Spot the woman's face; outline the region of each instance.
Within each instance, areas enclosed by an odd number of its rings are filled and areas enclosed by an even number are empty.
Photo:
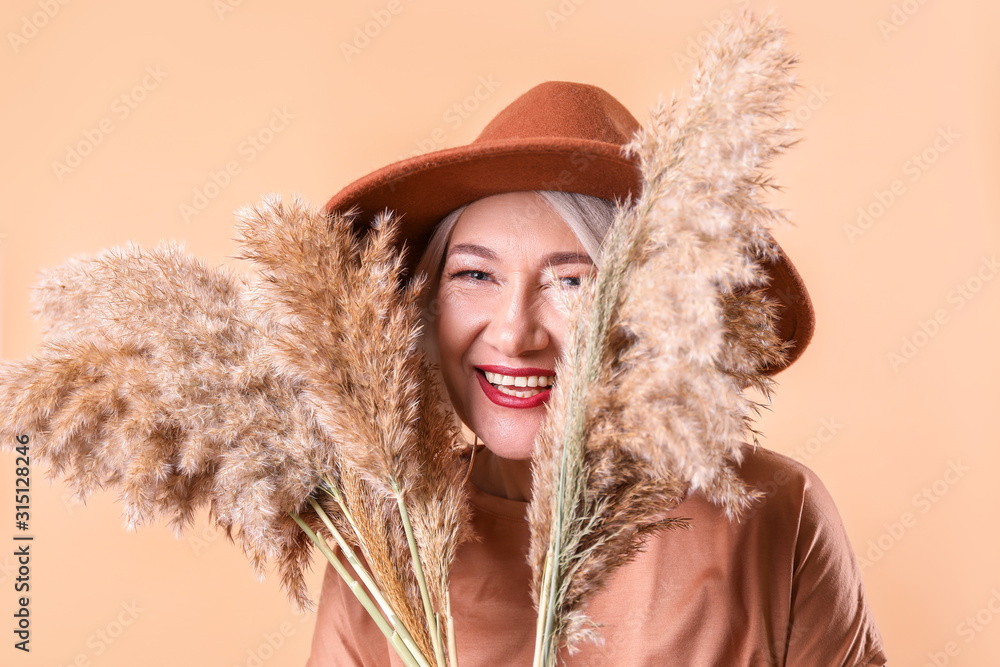
[[[457,222],[448,245],[437,295],[435,330],[443,376],[457,414],[495,454],[508,459],[530,459],[534,438],[545,416],[545,403],[555,380],[555,363],[562,350],[566,331],[566,316],[560,309],[559,291],[576,289],[582,277],[594,270],[593,262],[565,222],[540,199],[530,193],[513,192],[480,199],[467,207]]]

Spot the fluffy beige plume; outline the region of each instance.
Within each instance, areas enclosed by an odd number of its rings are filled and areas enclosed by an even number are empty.
[[[663,516],[680,502],[688,490],[700,490],[735,518],[755,497],[734,472],[743,442],[754,435],[750,420],[759,406],[742,393],[747,386],[770,390],[761,368],[780,359],[783,349],[772,329],[773,306],[765,300],[760,262],[776,253],[767,233],[768,225],[782,216],[759,202],[767,162],[785,147],[786,128],[780,121],[786,96],[794,84],[789,69],[795,60],[784,51],[783,33],[773,20],[746,15],[713,39],[698,66],[689,101],[661,103],[627,149],[640,158],[643,178],[643,194],[620,209],[604,247],[599,273],[582,292],[545,426],[537,442],[533,499],[529,515],[532,528],[531,562],[535,576],[533,592],[540,611],[536,665],[553,664],[560,644],[572,649],[582,639],[596,637],[583,612],[587,599],[602,586],[612,571],[630,558],[651,531],[676,524]]]
[[[768,304],[762,303],[760,261],[777,253],[768,240],[767,225],[780,215],[756,201],[769,160],[786,146],[787,127],[780,121],[784,103],[794,84],[789,70],[795,59],[784,51],[783,33],[773,21],[745,17],[711,43],[697,69],[690,101],[685,107],[661,104],[653,113],[652,131],[647,129],[628,148],[641,156],[646,187],[640,207],[648,200],[652,233],[645,260],[634,268],[621,311],[622,326],[635,334],[636,343],[621,359],[627,370],[617,391],[628,398],[618,416],[624,437],[619,443],[664,473],[680,476],[736,517],[750,499],[729,464],[738,457],[755,404],[743,395],[741,379],[767,391],[768,379],[752,370],[761,359],[738,354],[752,351],[771,359],[780,353],[777,336],[766,326]],[[727,309],[738,329],[728,332]]]
[[[435,610],[443,619],[447,614],[447,583],[456,547],[465,534],[468,514],[460,480],[463,470],[456,447],[457,433],[445,402],[435,387],[418,343],[420,333],[419,282],[400,285],[402,258],[395,249],[396,222],[387,216],[376,218],[374,231],[364,240],[354,238],[354,217],[336,214],[329,218],[296,200],[286,204],[270,199],[241,211],[242,257],[256,263],[262,278],[255,291],[255,308],[281,323],[267,346],[283,374],[295,378],[319,423],[338,447],[341,469],[355,471],[361,478],[341,488],[360,528],[359,545],[377,580],[424,652],[430,656],[430,637],[420,621],[422,600],[410,560],[401,515],[386,508],[403,498],[412,524]]]
[[[239,278],[185,255],[176,244],[163,244],[148,252],[132,245],[108,250],[94,258],[75,259],[46,274],[36,293],[37,315],[48,320],[42,350],[28,361],[4,363],[0,371],[0,407],[5,447],[13,434],[26,433],[32,438],[32,455],[50,463],[50,477],[63,474],[81,499],[97,488],[118,486],[128,528],[164,516],[178,532],[190,524],[198,508],[207,504],[215,521],[240,544],[261,577],[268,559],[277,559],[286,590],[303,606],[310,606],[302,571],[307,566],[312,545],[287,513],[299,509],[314,527],[322,525],[317,516],[301,507],[321,479],[320,461],[330,461],[330,444],[301,401],[301,389],[273,372],[260,350],[274,326],[248,316],[246,286]]]
[[[285,588],[302,606],[310,606],[302,573],[309,563],[313,543],[289,514],[296,512],[315,532],[330,535],[307,500],[317,499],[338,528],[377,566],[375,575],[427,654],[431,645],[396,501],[387,501],[388,478],[395,481],[406,498],[428,564],[435,602],[444,610],[447,576],[466,518],[462,494],[447,487],[461,475],[448,409],[433,388],[423,386],[427,368],[416,346],[420,312],[413,306],[419,285],[401,291],[390,223],[361,242],[346,219],[332,225],[298,200],[287,207],[269,198],[243,220],[248,257],[264,267],[266,276],[240,277],[185,255],[179,244],[167,243],[148,251],[132,245],[110,249],[93,258],[78,258],[46,273],[35,294],[36,313],[45,320],[43,348],[31,360],[0,365],[0,431],[5,448],[20,433],[30,434],[33,455],[50,463],[50,476],[64,475],[83,499],[96,488],[118,487],[128,528],[166,516],[178,532],[191,523],[197,509],[208,504],[211,518],[239,543],[261,576],[269,560],[277,563]],[[359,540],[339,505],[319,488],[325,478],[342,487],[363,534]]]
[[[464,480],[466,469],[455,446],[461,439],[457,424],[443,388],[439,386],[439,375],[424,364],[422,371],[421,419],[418,423],[417,441],[424,467],[423,484],[415,488],[412,496],[414,528],[428,575],[428,583],[438,610],[449,610],[448,593],[451,567],[459,545],[471,536],[470,506],[467,500]]]
[[[373,484],[391,494],[390,479],[404,485],[413,479],[416,419],[420,394],[416,346],[419,335],[418,285],[400,288],[401,259],[394,250],[395,222],[383,217],[377,221],[377,231],[366,240],[357,240],[352,232],[353,220],[343,215],[328,219],[299,200],[286,203],[268,197],[258,205],[239,210],[241,258],[254,262],[262,278],[256,286],[253,305],[261,316],[269,312],[281,325],[267,345],[283,373],[300,380],[320,422],[340,446],[339,454],[349,459]]]

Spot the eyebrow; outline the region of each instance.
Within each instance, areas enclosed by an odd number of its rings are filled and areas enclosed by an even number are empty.
[[[492,261],[497,261],[500,257],[492,250],[483,246],[471,243],[459,243],[448,248],[447,257],[456,254],[468,254]],[[587,253],[571,252],[555,252],[543,257],[543,263],[547,265],[555,265],[579,263],[586,264],[594,264],[592,259]]]
[[[483,246],[470,243],[460,243],[449,247],[446,254],[446,258],[454,254],[468,254],[492,261],[496,261],[499,257],[495,252]]]
[[[547,255],[544,259],[546,265],[555,265],[579,263],[584,264],[594,264],[592,259],[587,253],[569,252],[558,252]]]

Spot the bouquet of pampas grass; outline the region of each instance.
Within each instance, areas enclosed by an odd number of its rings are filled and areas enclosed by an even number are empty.
[[[247,276],[208,266],[169,242],[149,250],[127,245],[47,271],[36,292],[36,314],[46,323],[41,351],[26,361],[0,363],[0,447],[13,448],[22,434],[31,435],[31,454],[50,463],[50,476],[62,475],[81,499],[99,488],[117,488],[129,529],[162,517],[181,532],[201,507],[242,548],[260,575],[274,562],[292,599],[310,607],[302,573],[316,544],[342,576],[408,666],[458,665],[448,591],[450,566],[469,528],[460,440],[451,410],[419,345],[421,283],[402,284],[394,218],[379,216],[368,235],[357,237],[351,213],[323,215],[301,202],[268,198],[239,212],[240,256],[256,269]],[[586,617],[586,602],[653,532],[684,523],[665,515],[693,490],[702,492],[736,518],[756,497],[735,474],[741,443],[755,435],[751,420],[759,406],[743,394],[748,386],[768,394],[770,381],[760,370],[779,363],[784,350],[772,329],[772,305],[764,299],[761,262],[777,253],[766,228],[782,216],[759,201],[767,162],[787,145],[781,106],[792,85],[782,33],[773,21],[746,14],[707,46],[687,102],[661,103],[627,149],[642,164],[643,192],[621,206],[602,251],[601,267],[569,306],[570,333],[545,423],[535,444],[533,497],[529,512],[533,592],[539,611],[535,664],[554,665],[560,649],[600,635]]]
[[[50,463],[50,476],[63,475],[80,499],[98,488],[118,487],[129,529],[162,516],[179,532],[191,523],[197,509],[207,504],[211,519],[240,544],[261,577],[268,561],[276,562],[289,595],[305,608],[311,605],[302,576],[316,542],[410,665],[445,664],[445,651],[454,645],[448,590],[449,568],[469,523],[457,427],[418,345],[420,284],[398,287],[402,259],[395,247],[396,223],[385,217],[365,239],[355,238],[351,216],[324,216],[298,200],[286,205],[273,197],[239,212],[242,257],[256,264],[254,278],[244,278],[189,257],[176,244],[163,244],[149,251],[131,245],[67,263],[47,273],[35,292],[36,312],[45,322],[43,347],[31,360],[0,365],[0,440],[8,448],[20,434],[31,434],[31,454]],[[342,563],[327,544],[337,542],[349,563]]]
[[[766,181],[762,171],[770,159],[787,146],[787,128],[780,120],[785,99],[794,85],[789,70],[795,60],[784,51],[783,34],[774,21],[745,15],[711,40],[696,70],[693,88],[686,104],[661,102],[627,149],[640,160],[644,187],[640,197],[621,206],[602,249],[601,265],[595,277],[580,290],[547,419],[535,443],[533,496],[529,514],[531,530],[530,561],[534,574],[533,595],[539,610],[534,664],[553,665],[561,645],[571,652],[582,639],[601,639],[584,612],[587,602],[616,568],[629,561],[651,532],[676,526],[679,520],[664,516],[691,491],[700,491],[735,519],[756,497],[735,473],[743,441],[754,437],[752,418],[759,405],[743,393],[750,385],[768,395],[770,379],[760,371],[781,361],[784,348],[773,329],[772,305],[765,300],[761,262],[777,254],[767,228],[780,215],[757,199]]]

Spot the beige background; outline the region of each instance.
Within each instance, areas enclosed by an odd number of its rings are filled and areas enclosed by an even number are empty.
[[[130,240],[149,245],[166,238],[186,240],[190,252],[214,263],[233,263],[232,210],[268,192],[299,193],[317,204],[361,174],[415,151],[464,144],[500,109],[534,84],[556,78],[604,86],[642,119],[659,94],[683,87],[690,73],[685,54],[710,28],[746,2],[561,0],[490,3],[367,0],[353,3],[196,0],[162,3],[7,0],[0,11],[3,106],[0,241],[3,358],[26,358],[39,344],[39,328],[29,315],[28,295],[37,269]],[[800,458],[820,474],[837,501],[865,574],[868,595],[894,665],[988,665],[1000,661],[1000,562],[997,409],[999,283],[993,263],[1000,248],[998,210],[1000,75],[997,2],[904,0],[784,1],[774,3],[801,58],[801,89],[792,106],[806,139],[776,165],[775,176],[787,189],[776,198],[798,224],[776,234],[804,275],[818,310],[818,330],[811,349],[781,380],[772,413],[763,422],[767,446]],[[0,663],[22,665],[296,665],[307,657],[314,616],[296,614],[272,577],[258,584],[240,552],[202,521],[180,540],[159,524],[126,534],[113,493],[96,494],[85,507],[68,504],[61,481],[49,486],[36,467],[32,497],[31,656],[13,650],[13,455],[1,454],[0,462]],[[343,50],[367,24],[374,36],[353,55]],[[208,185],[229,162],[239,170],[222,189]],[[57,167],[80,142],[88,154],[69,170]]]

